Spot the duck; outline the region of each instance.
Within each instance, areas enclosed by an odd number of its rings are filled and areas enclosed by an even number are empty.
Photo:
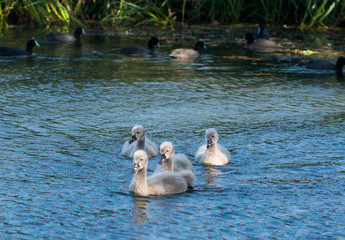
[[[50,32],[47,36],[48,41],[63,42],[75,42],[80,43],[80,36],[83,35],[87,35],[82,27],[78,27],[78,29],[77,27],[74,33],[74,36],[68,34],[57,32]]]
[[[312,60],[307,63],[306,68],[310,69],[319,70],[335,70],[337,74],[342,74],[342,70],[344,65],[345,65],[345,58],[343,57],[339,57],[337,60],[336,64],[334,64],[328,61],[322,60]]]
[[[229,151],[224,148],[219,144],[218,143],[219,136],[215,128],[210,128],[206,130],[205,135],[206,142],[207,143],[200,146],[195,155],[195,159],[200,163],[208,165],[220,166],[224,165],[228,163],[230,158],[230,154]]]
[[[129,192],[135,195],[143,196],[162,195],[168,195],[182,193],[187,191],[188,189],[187,183],[183,175],[176,173],[166,171],[157,173],[152,175],[148,177],[147,175],[148,157],[147,153],[143,150],[137,150],[134,154],[133,159],[134,163],[133,172],[133,176],[129,186]]]
[[[204,48],[205,49],[207,48],[204,42],[202,41],[198,41],[195,46],[194,50],[192,49],[176,49],[172,51],[169,55],[171,58],[182,59],[196,59],[200,58],[202,49]]]
[[[33,38],[27,41],[26,49],[25,50],[20,48],[10,47],[0,47],[0,56],[16,56],[29,55],[29,56],[33,54],[33,49],[35,46],[40,47],[40,46],[37,41]]]
[[[141,125],[134,125],[132,129],[132,136],[130,140],[125,142],[122,149],[121,153],[126,156],[133,157],[135,151],[140,150],[145,150],[147,153],[149,157],[153,157],[157,155],[158,153],[158,149],[156,143],[155,143],[146,137],[146,132],[143,126]]]
[[[182,171],[191,171],[190,178],[187,179],[187,183],[190,188],[193,188],[194,183],[195,179],[195,170],[191,163],[185,154],[179,153],[175,154],[175,151],[174,146],[171,142],[168,141],[164,142],[160,145],[160,149],[161,157],[159,163],[156,168],[154,172],[154,173],[163,172],[165,171],[178,173]]]
[[[262,49],[268,48],[266,49],[274,48],[278,47],[278,44],[275,42],[271,40],[265,39],[259,38],[261,39],[255,39],[253,34],[252,33],[248,33],[246,34],[245,35],[245,39],[247,43],[247,47],[251,48]]]
[[[257,29],[252,32],[254,33],[252,33],[255,39],[269,39],[269,32],[264,28],[263,24],[259,24],[258,28]]]
[[[157,37],[153,36],[148,42],[148,47],[138,46],[127,46],[120,49],[120,53],[122,54],[129,55],[147,55],[151,54],[152,55],[155,53],[154,48],[156,46],[160,47],[159,40]]]

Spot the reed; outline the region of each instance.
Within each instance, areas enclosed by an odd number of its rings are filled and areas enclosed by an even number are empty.
[[[4,2],[1,2],[0,5],[0,26],[6,26],[7,28],[7,20],[10,14],[13,10],[16,3],[16,1],[12,0],[4,0]]]
[[[267,22],[271,23],[280,22],[284,22],[287,20],[288,16],[288,12],[284,10],[289,8],[289,1],[279,0],[273,1],[261,0],[260,3],[260,8],[262,12],[262,18]]]
[[[122,0],[120,1],[116,1],[110,2],[104,12],[100,12],[100,8],[94,8],[93,10],[95,13],[98,9],[99,12],[93,16],[90,20],[95,20],[99,19],[99,23],[108,23],[120,25],[133,25],[137,23],[142,17],[144,9],[142,5],[143,1],[131,2]],[[88,17],[90,16],[89,12],[86,8],[84,15]]]
[[[222,23],[238,23],[242,22],[257,23],[292,24],[299,24],[301,28],[335,25],[343,25],[345,22],[345,0],[260,0],[256,1],[236,0],[124,0],[23,0],[0,0],[0,26],[7,26],[8,23],[14,24],[24,22],[31,22],[39,25],[62,24],[78,24],[80,25],[92,23],[101,24],[112,24],[121,26],[130,25],[153,24],[160,25],[165,27],[174,25],[179,22],[196,23],[205,23],[215,21]]]
[[[200,3],[200,7],[201,6],[206,9],[200,12],[205,13],[208,8],[210,12],[206,15],[207,19],[205,20],[214,21],[237,23],[241,21],[241,16],[246,12],[242,11],[245,3],[244,0],[212,0],[210,1],[204,1],[204,3]],[[201,19],[205,16],[201,15]]]
[[[321,0],[317,1],[304,0],[300,1],[304,5],[306,9],[300,25],[301,28],[312,27],[316,25],[325,25],[328,17],[330,13],[334,10],[337,2],[339,3],[339,0],[335,1]]]
[[[142,24],[150,23],[151,22],[157,25],[161,25],[166,27],[169,26],[173,26],[175,23],[176,19],[175,12],[172,12],[171,8],[168,5],[168,0],[165,0],[164,2],[159,5],[152,3],[147,7],[147,14],[152,18],[147,20],[140,23],[139,25]],[[184,19],[182,19],[183,23]]]

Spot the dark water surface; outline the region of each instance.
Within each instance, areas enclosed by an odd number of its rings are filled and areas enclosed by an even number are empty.
[[[304,68],[305,62],[315,56],[305,56],[293,53],[304,49],[321,50],[329,54],[322,58],[336,62],[335,52],[342,55],[344,34],[340,31],[304,33],[286,29],[270,33],[282,41],[286,48],[280,53],[264,53],[248,52],[237,42],[244,30],[226,28],[219,30],[201,28],[182,32],[136,31],[127,35],[123,32],[87,30],[88,35],[82,38],[83,45],[77,47],[73,44],[52,44],[44,41],[46,30],[11,29],[1,32],[0,45],[24,46],[28,38],[35,36],[42,47],[34,49],[37,55],[34,59],[20,58],[0,58],[0,151],[0,227],[1,239],[109,239],[113,238],[154,239],[345,239],[345,81],[331,73],[313,72]],[[166,140],[174,142],[177,152],[185,153],[196,167],[197,179],[194,192],[171,196],[141,198],[129,195],[128,188],[132,175],[132,159],[120,155],[122,144],[130,138],[131,127],[136,124],[143,124],[150,138],[158,144]],[[194,161],[194,155],[198,147],[204,143],[204,131],[211,127],[217,128],[220,136],[219,142],[232,153],[229,165],[213,168],[205,167]],[[205,39],[208,47],[201,60],[194,62],[171,61],[166,55],[184,39],[184,47],[193,47],[198,38]],[[129,57],[119,55],[119,48],[128,44],[145,45],[152,33],[161,38],[161,47],[155,57]],[[149,170],[153,170],[159,160],[159,156],[150,159]]]

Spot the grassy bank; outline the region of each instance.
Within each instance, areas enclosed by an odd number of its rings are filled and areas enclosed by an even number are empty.
[[[187,24],[200,23],[208,23],[216,21],[223,24],[246,22],[251,23],[283,24],[298,25],[302,28],[321,26],[341,26],[345,25],[345,2],[341,0],[261,0],[254,1],[242,0],[148,0],[2,0],[0,4],[0,26],[6,26],[10,24],[30,23],[38,25],[67,24],[76,24],[80,25],[97,24],[112,24],[120,26],[130,26],[144,24],[154,24],[166,27],[170,27],[182,22]]]

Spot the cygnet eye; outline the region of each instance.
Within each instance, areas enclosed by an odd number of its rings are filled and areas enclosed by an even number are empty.
[[[167,149],[166,152],[169,152],[169,149]]]

